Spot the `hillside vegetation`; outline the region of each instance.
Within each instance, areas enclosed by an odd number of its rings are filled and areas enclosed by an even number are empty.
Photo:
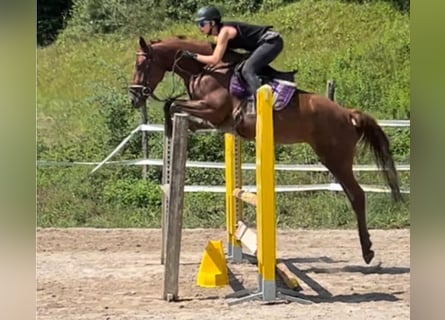
[[[37,50],[37,93],[38,159],[48,161],[102,161],[140,122],[140,113],[129,105],[127,86],[133,70],[138,37],[163,38],[178,34],[202,38],[193,22],[187,20],[195,10],[197,2],[179,2],[183,5],[194,3],[189,7],[181,7],[182,16],[173,19],[165,7],[150,8],[149,2],[134,1],[130,10],[119,1],[79,0],[74,2],[71,20],[52,45]],[[359,108],[379,119],[410,119],[410,48],[409,13],[395,6],[393,1],[304,1],[266,0],[248,10],[247,1],[242,2],[246,7],[226,9],[228,19],[240,19],[256,23],[272,24],[285,38],[285,49],[273,65],[282,69],[298,69],[298,85],[304,89],[325,94],[326,80],[336,79],[336,98],[342,105]],[[38,167],[38,201],[37,222],[39,226],[155,227],[160,225],[161,197],[160,189],[161,167],[150,167],[148,180],[141,179],[141,167],[108,165],[91,175],[92,166],[42,166]],[[280,227],[310,227],[355,228],[355,216],[344,194],[328,192],[280,193],[277,198]],[[223,194],[196,193],[185,195],[185,227],[219,227],[225,224],[225,199]],[[403,227],[409,225],[409,197],[403,204],[393,204],[388,194],[370,194],[368,198],[368,219],[371,227]],[[189,138],[188,160],[224,161],[223,135],[215,134],[195,134]],[[309,146],[301,145],[276,147],[277,163],[319,163]],[[410,129],[384,128],[390,137],[396,163],[410,163]],[[331,182],[333,177],[326,173],[299,173],[277,172],[277,185]],[[215,169],[187,169],[186,184],[224,185],[224,171]],[[141,142],[139,134],[112,160],[141,158]],[[150,158],[162,158],[162,135],[153,132],[150,137]],[[149,123],[162,123],[161,106],[153,101],[149,102]],[[383,180],[377,173],[357,173],[360,183],[383,185]],[[167,76],[156,92],[161,98],[172,92],[172,76]],[[244,143],[244,161],[254,162],[254,149],[253,143]],[[359,153],[356,163],[365,164],[373,163],[370,155]],[[409,173],[400,172],[402,188],[409,188]],[[254,184],[254,172],[245,172],[245,184]],[[246,207],[246,215],[253,221],[253,210]],[[243,16],[239,12],[251,12]]]

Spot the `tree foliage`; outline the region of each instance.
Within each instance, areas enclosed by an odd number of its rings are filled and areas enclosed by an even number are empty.
[[[200,6],[208,5],[209,1],[197,0],[38,0],[37,24],[37,43],[42,46],[52,43],[56,38],[59,32],[69,24],[71,28],[71,36],[82,36],[100,33],[106,34],[110,33],[135,34],[158,30],[174,22],[190,20]],[[260,10],[270,10],[286,4],[300,1],[296,0],[218,0],[211,3],[218,6],[224,14],[229,16],[233,15],[240,16],[252,14]],[[410,0],[386,0],[399,10],[405,12],[409,12]],[[378,0],[342,0],[346,2],[365,4],[380,1]]]
[[[38,0],[37,5],[37,41],[38,45],[43,46],[47,45],[53,42],[56,38],[59,32],[65,28],[67,19],[69,16],[69,11],[72,6],[73,0]]]

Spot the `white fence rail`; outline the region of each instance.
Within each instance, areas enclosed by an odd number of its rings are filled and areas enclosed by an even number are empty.
[[[142,124],[137,127],[101,162],[61,162],[41,160],[37,160],[37,166],[44,167],[85,165],[90,166],[95,165],[91,173],[95,172],[104,165],[143,165],[162,166],[164,162],[160,159],[142,159],[113,161],[109,161],[131,138],[135,134],[140,131],[157,132],[164,132],[164,126],[159,124]],[[342,191],[341,185],[334,183],[329,183],[327,184],[297,185],[281,186],[276,186],[276,192],[315,191]],[[275,164],[275,170],[282,171],[328,172],[326,166],[314,164],[302,164],[298,165],[286,164]],[[186,167],[193,168],[206,168],[225,169],[225,164],[220,162],[187,161]],[[185,186],[185,192],[214,192],[219,193],[225,192],[225,186]],[[383,127],[410,127],[410,120],[381,120],[377,122]],[[361,185],[365,192],[390,192],[389,188],[384,188],[377,186]],[[354,165],[353,171],[376,171],[380,169],[376,166],[370,165]],[[396,167],[398,171],[410,171],[410,164],[398,164]],[[255,170],[256,166],[254,163],[242,163],[242,169],[247,170]],[[255,192],[256,186],[244,186],[243,189],[251,192]],[[216,132],[210,128],[209,130],[201,130],[198,132]],[[403,193],[410,193],[410,190],[402,190]]]
[[[134,160],[127,160],[100,162],[68,162],[38,161],[38,165],[42,167],[47,166],[62,166],[83,165],[87,165],[87,166],[104,164],[105,165],[115,165],[119,164],[126,165],[140,165],[163,166],[163,159],[136,159]],[[275,164],[275,171],[293,171],[316,172],[327,172],[328,170],[325,166],[317,164],[304,164],[300,165],[288,164]],[[224,169],[226,164],[220,162],[188,161],[186,163],[186,167],[193,168]],[[354,171],[375,171],[379,170],[377,166],[373,165],[355,165],[353,168]],[[400,164],[396,165],[397,171],[410,171],[410,164]],[[255,170],[256,168],[254,163],[242,163],[242,170]]]

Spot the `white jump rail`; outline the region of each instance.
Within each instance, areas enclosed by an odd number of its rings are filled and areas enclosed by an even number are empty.
[[[410,120],[378,120],[378,124],[383,127],[410,127]],[[163,132],[164,130],[164,125],[158,124],[143,124],[138,127],[141,131],[158,132]],[[199,132],[215,132],[218,130],[212,129],[206,129],[202,130],[199,130]]]

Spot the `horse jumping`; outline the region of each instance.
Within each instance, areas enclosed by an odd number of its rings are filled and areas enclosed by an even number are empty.
[[[372,151],[396,202],[402,199],[399,186],[399,181],[387,136],[373,117],[356,109],[345,108],[323,96],[296,88],[287,106],[279,110],[273,110],[275,144],[307,143],[311,146],[320,159],[321,163],[325,165],[341,185],[347,196],[356,215],[363,260],[369,264],[374,257],[374,253],[367,226],[365,196],[364,192],[356,180],[352,169],[354,156],[357,144],[361,142]],[[148,97],[161,100],[153,93],[166,72],[173,72],[183,79],[190,99],[179,99],[173,98],[166,103],[166,122],[171,124],[171,115],[176,112],[184,112],[190,115],[192,121],[196,120],[196,128],[205,126],[236,134],[247,140],[255,140],[256,114],[246,112],[247,101],[232,94],[230,90],[231,81],[236,65],[242,61],[245,56],[233,50],[226,53],[220,66],[206,66],[196,60],[182,57],[180,52],[187,50],[206,55],[212,54],[212,45],[208,42],[178,37],[147,42],[140,36],[133,77],[129,90],[131,102],[134,107],[140,107],[145,104]],[[273,75],[287,75],[271,69]]]

